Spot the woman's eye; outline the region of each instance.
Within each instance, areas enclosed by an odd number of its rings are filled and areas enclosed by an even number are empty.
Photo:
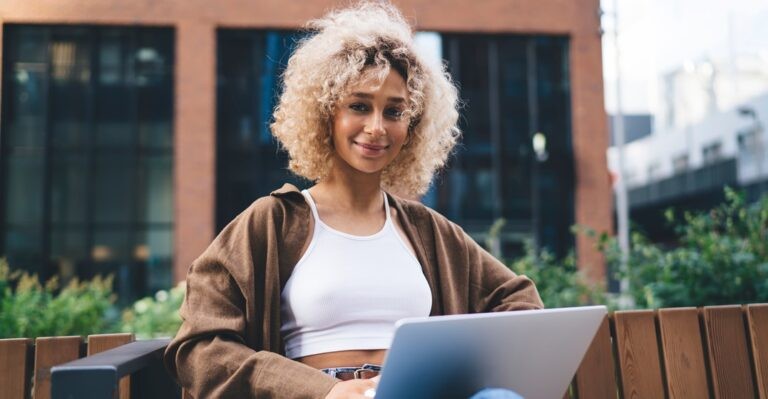
[[[350,110],[351,109],[358,112],[364,112],[368,110],[368,108],[365,104],[359,103],[354,103],[349,106]]]
[[[391,117],[392,118],[400,118],[403,116],[404,112],[400,109],[395,108],[391,108],[386,111],[387,116]]]

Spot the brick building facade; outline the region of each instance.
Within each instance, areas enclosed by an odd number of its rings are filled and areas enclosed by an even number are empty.
[[[222,0],[213,3],[196,0],[139,0],[127,2],[111,0],[85,1],[7,0],[0,3],[0,34],[9,35],[15,26],[42,26],[149,27],[170,29],[173,38],[172,99],[172,221],[172,277],[174,281],[183,279],[188,266],[216,235],[217,119],[217,36],[222,29],[279,30],[294,30],[307,20],[321,15],[337,3],[330,1],[306,1],[288,2],[273,0],[248,1]],[[567,126],[571,138],[573,185],[573,222],[600,230],[612,230],[612,201],[605,156],[608,141],[603,96],[599,2],[595,0],[487,0],[471,3],[455,0],[440,1],[402,0],[395,2],[420,31],[435,31],[444,34],[515,35],[564,38],[567,43],[566,71],[569,96]],[[580,263],[593,279],[605,278],[604,261],[588,239],[577,236],[575,244]],[[3,47],[3,86],[8,85],[14,72],[8,61],[8,49]],[[10,106],[4,87],[3,111],[6,117]],[[2,45],[10,46],[7,36]]]

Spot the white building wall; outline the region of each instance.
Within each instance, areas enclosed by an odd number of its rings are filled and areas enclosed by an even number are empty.
[[[640,186],[674,175],[673,162],[679,156],[688,155],[688,169],[697,169],[703,166],[703,152],[705,147],[716,142],[721,142],[721,158],[740,158],[740,166],[756,168],[758,164],[755,153],[759,148],[750,147],[752,154],[739,153],[738,134],[754,129],[754,123],[751,119],[740,115],[736,108],[725,111],[719,111],[706,117],[697,123],[683,128],[667,129],[663,134],[657,133],[625,145],[625,177],[628,188]],[[765,128],[768,116],[768,92],[761,96],[745,102],[744,106],[750,107],[755,110],[763,125],[762,134],[762,155],[764,159],[762,176],[768,177],[768,160],[766,148],[768,144],[768,133]],[[608,152],[610,170],[617,170],[617,148],[611,147]],[[758,176],[740,175],[740,179],[750,181]],[[751,157],[752,162],[748,162]]]
[[[654,118],[654,130],[650,136],[625,145],[624,175],[628,189],[637,187],[675,175],[674,160],[681,156],[688,156],[688,169],[698,169],[704,165],[703,153],[705,147],[717,142],[721,143],[720,159],[739,158],[740,180],[747,184],[759,176],[768,176],[768,150],[768,133],[765,128],[768,123],[768,60],[763,57],[742,57],[732,64],[705,61],[697,64],[688,63],[683,67],[662,77],[661,101]],[[756,124],[752,119],[739,114],[738,108],[746,106],[754,110],[762,124],[762,148],[757,148],[754,140],[748,149],[740,152],[738,141],[739,134],[753,130]],[[613,171],[618,171],[617,148],[611,147],[608,151],[609,168]],[[762,152],[762,158],[758,157],[757,151]],[[760,166],[759,158],[764,160]]]

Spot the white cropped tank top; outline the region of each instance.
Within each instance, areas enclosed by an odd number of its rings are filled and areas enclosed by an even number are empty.
[[[301,191],[311,208],[315,222],[312,239],[306,251],[295,267],[281,294],[281,332],[285,346],[286,356],[293,359],[315,354],[346,350],[388,349],[394,334],[394,325],[397,320],[408,317],[425,317],[430,314],[432,299],[431,291],[418,261],[406,245],[393,224],[387,199],[384,192],[386,220],[382,229],[373,235],[357,236],[335,230],[320,220],[315,203],[307,190]]]

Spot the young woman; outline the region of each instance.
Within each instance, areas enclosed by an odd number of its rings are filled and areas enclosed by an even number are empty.
[[[542,308],[542,304],[533,282],[515,274],[475,243],[462,229],[422,204],[392,195],[418,196],[426,191],[435,171],[443,166],[459,135],[456,89],[445,71],[428,65],[414,49],[411,28],[394,7],[382,2],[363,2],[307,24],[313,34],[302,41],[289,61],[284,77],[284,88],[271,130],[290,156],[289,168],[295,173],[317,183],[303,192],[288,184],[254,203],[227,226],[189,269],[185,302],[180,312],[185,322],[165,353],[166,365],[194,397],[355,398],[370,397],[397,320],[405,317]]]

